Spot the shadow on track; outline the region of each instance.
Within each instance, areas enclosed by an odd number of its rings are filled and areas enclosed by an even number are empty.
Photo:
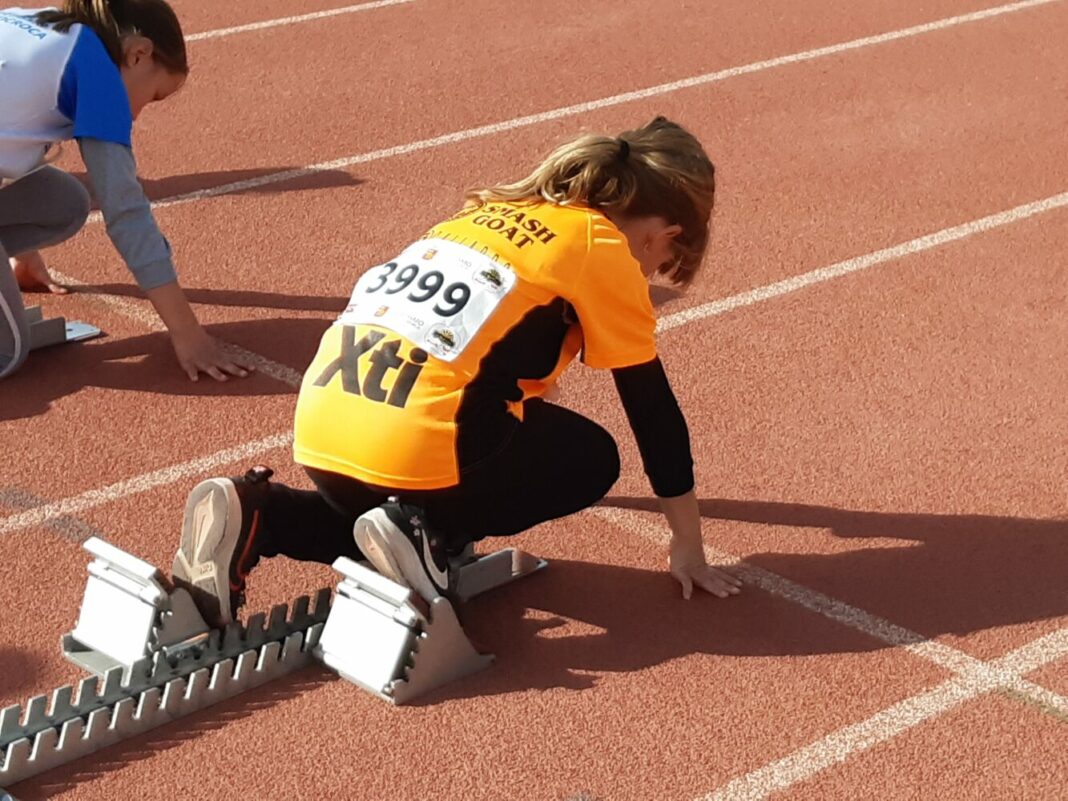
[[[223,307],[268,308],[295,311],[313,311],[330,313],[336,315],[342,313],[350,296],[295,295],[254,290],[236,290],[201,288],[185,288],[184,292],[190,303]],[[141,299],[145,294],[133,284],[106,283],[78,285],[72,292],[78,294],[131,297]],[[358,275],[353,272],[353,284]]]
[[[36,658],[22,651],[6,646],[0,646],[0,698],[15,699],[12,703],[21,703],[25,700],[21,697],[35,688],[35,674],[39,663]]]
[[[428,704],[448,698],[498,694],[533,689],[591,687],[603,673],[636,671],[694,654],[752,657],[817,655],[875,650],[890,646],[844,626],[806,612],[808,623],[797,615],[800,607],[751,586],[736,598],[721,600],[700,594],[688,603],[679,600],[677,586],[664,572],[556,559],[544,574],[463,606],[464,625],[482,648],[499,654],[495,668],[426,696]],[[798,528],[798,536],[828,536],[803,529],[829,529],[831,536],[854,539],[893,538],[909,543],[831,554],[754,553],[745,562],[819,591],[931,638],[946,634],[963,635],[1015,624],[1026,624],[1068,615],[1068,598],[1064,568],[1068,561],[1068,520],[860,512],[799,504],[707,499],[700,502],[703,517]],[[655,499],[609,497],[602,504],[644,511],[657,511]]]
[[[295,393],[295,388],[262,374],[220,383],[201,375],[199,382],[193,383],[181,372],[166,333],[157,332],[123,339],[104,338],[35,351],[17,373],[4,381],[4,402],[0,407],[0,421],[20,419],[45,414],[55,400],[71,395],[87,387],[133,390],[153,394],[181,396],[259,396]],[[248,321],[205,326],[209,332],[226,342],[235,344],[289,366],[299,373],[310,361],[329,320],[310,318],[289,318]]]
[[[148,198],[154,202],[193,192],[217,189],[273,176],[293,170],[299,170],[303,167],[283,166],[277,167],[203,172],[157,178],[141,178],[141,183]],[[220,192],[218,196],[260,193],[264,194],[358,186],[364,181],[344,170],[325,170],[301,176],[244,188],[235,187],[231,190]],[[91,190],[86,173],[74,171],[72,175]],[[99,209],[94,202],[93,209]]]

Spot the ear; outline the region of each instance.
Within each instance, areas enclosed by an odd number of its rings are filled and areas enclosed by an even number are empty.
[[[151,60],[154,50],[154,46],[152,41],[146,37],[138,35],[133,35],[123,38],[123,58],[126,67],[134,67],[146,60]]]
[[[671,224],[662,229],[661,234],[671,239],[673,239],[680,235],[683,231],[683,227],[678,224]]]

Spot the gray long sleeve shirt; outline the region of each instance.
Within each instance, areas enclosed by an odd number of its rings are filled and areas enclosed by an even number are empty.
[[[177,280],[177,274],[173,263],[171,247],[156,223],[146,196],[137,177],[136,165],[132,149],[121,144],[85,137],[78,140],[81,155],[87,169],[89,179],[103,215],[109,237],[132,273],[141,289],[150,290]]]

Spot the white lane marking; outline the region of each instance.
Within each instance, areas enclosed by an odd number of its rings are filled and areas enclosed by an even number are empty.
[[[450,133],[426,139],[218,186],[165,198],[153,203],[153,208],[162,208],[234,193],[327,171],[344,169],[354,166],[475,139],[667,94],[680,90],[711,84],[731,78],[920,35],[1057,2],[1063,0],[1025,0],[980,11],[947,18],[885,33],[703,74],[655,86]],[[88,222],[100,222],[99,212],[93,212]]]
[[[1068,700],[1021,678],[1029,670],[1011,671],[992,668],[989,664],[952,647],[892,623],[873,614],[794,582],[779,575],[747,563],[734,555],[716,550],[706,545],[705,551],[708,561],[729,566],[747,583],[892,646],[901,648],[962,676],[972,676],[995,682],[1036,702],[1068,715]],[[649,521],[636,512],[615,507],[597,506],[583,511],[612,523],[618,527],[666,546],[670,540],[670,530],[662,525]]]
[[[754,565],[705,545],[705,554],[710,562],[729,566],[744,582],[895,647],[899,647],[958,674],[937,687],[904,700],[859,723],[845,727],[777,761],[733,781],[699,801],[724,801],[738,799],[760,799],[811,777],[858,752],[885,741],[961,703],[994,690],[1007,689],[1062,715],[1068,715],[1068,699],[1022,678],[1026,674],[1068,653],[1068,627],[1044,636],[992,662],[986,662]],[[593,507],[583,512],[604,519],[620,528],[666,546],[671,536],[670,530],[632,511],[614,507]]]
[[[930,234],[881,250],[824,267],[765,286],[726,298],[686,309],[659,319],[657,329],[659,333],[694,321],[719,314],[793,292],[806,287],[953,242],[965,239],[976,234],[1022,221],[1031,217],[1068,206],[1068,191]]]
[[[733,780],[696,801],[756,801],[787,789],[845,761],[852,756],[898,736],[920,724],[984,694],[1000,689],[997,679],[990,676],[971,675],[954,677],[927,691],[903,700],[865,720],[838,730],[780,759]],[[1058,659],[1068,653],[1068,629],[1061,629],[993,661],[989,666],[997,670],[1009,670],[1021,652],[1038,652],[1042,658],[1030,660],[1033,669]]]
[[[164,332],[166,328],[159,316],[144,301],[140,302],[126,297],[100,293],[80,295],[90,301],[103,306],[141,324],[151,331]],[[256,367],[257,371],[275,379],[293,388],[299,389],[302,381],[302,374],[298,370],[232,343],[224,342],[225,349],[233,355],[239,356]],[[87,286],[86,282],[52,269],[51,273],[58,282],[74,288]]]
[[[240,25],[227,28],[211,30],[185,36],[186,43],[218,38],[240,33],[291,25],[386,7],[411,3],[415,0],[378,0],[374,2],[369,2],[315,12]]]
[[[255,457],[269,450],[286,447],[292,443],[292,433],[287,431],[258,440],[231,447],[207,456],[177,464],[82,493],[3,518],[0,522],[0,535],[20,529],[43,524],[62,516],[71,515],[184,479],[197,476],[224,465]]]

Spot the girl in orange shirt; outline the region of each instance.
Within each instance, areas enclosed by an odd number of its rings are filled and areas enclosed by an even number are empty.
[[[330,564],[340,555],[368,559],[380,572],[431,599],[450,592],[449,556],[484,537],[514,535],[542,522],[587,508],[602,498],[620,475],[617,444],[600,425],[550,400],[557,377],[578,354],[588,366],[611,370],[652,486],[673,533],[669,551],[670,571],[688,599],[694,585],[723,598],[738,592],[739,580],[705,562],[687,426],[658,357],[648,279],[657,273],[682,286],[691,282],[704,256],[714,195],[714,169],[699,142],[679,125],[661,118],[618,136],[585,135],[555,150],[526,179],[469,194],[466,208],[433,228],[395,258],[362,274],[345,311],[324,335],[304,378],[297,405],[294,454],[317,488],[306,492],[270,482],[271,470],[256,466],[241,478],[212,478],[196,486],[187,502],[182,541],[172,569],[177,583],[190,589],[206,618],[222,625],[242,603],[246,577],[259,558],[281,554]]]

